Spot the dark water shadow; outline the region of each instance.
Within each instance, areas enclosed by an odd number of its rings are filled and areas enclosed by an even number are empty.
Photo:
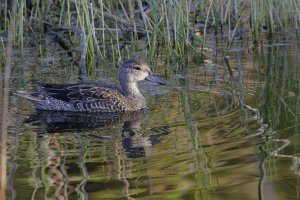
[[[123,148],[128,158],[136,158],[150,155],[151,153],[152,145],[160,143],[162,136],[169,134],[169,126],[165,125],[157,127],[151,127],[150,130],[151,134],[144,135],[145,130],[141,128],[141,125],[148,115],[147,110],[140,110],[140,111],[124,113],[81,113],[71,112],[37,111],[26,119],[23,123],[36,126],[38,134],[46,134],[61,133],[59,134],[72,133],[76,134],[81,137],[93,140],[95,139],[100,141],[104,139],[113,139],[114,135],[103,135],[103,132],[107,133],[106,130],[116,129],[121,131]]]
[[[28,124],[38,126],[38,133],[55,133],[74,132],[78,132],[92,130],[99,128],[109,129],[110,128],[115,128],[121,125],[127,121],[134,122],[140,125],[145,118],[147,114],[146,109],[141,111],[126,113],[91,113],[69,112],[47,111],[37,111],[28,117],[24,122]]]

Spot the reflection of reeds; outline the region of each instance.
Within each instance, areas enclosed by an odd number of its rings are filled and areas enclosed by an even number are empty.
[[[14,27],[16,7],[16,3],[15,0],[11,0],[12,10],[12,15],[10,20],[10,24],[8,32],[8,39],[6,51],[6,61],[4,71],[4,83],[2,89],[3,92],[1,96],[2,113],[1,120],[1,140],[0,144],[1,146],[0,153],[1,157],[0,164],[0,172],[1,176],[0,181],[0,195],[1,199],[5,200],[6,198],[7,184],[7,140],[8,118],[9,95],[10,81],[11,70],[12,56],[12,52],[14,37],[15,28]]]
[[[89,174],[88,176],[88,171],[85,165],[86,160],[85,160],[87,152],[87,147],[88,145],[83,142],[79,140],[78,140],[80,147],[80,154],[78,163],[80,170],[81,168],[81,173],[83,177],[81,182],[77,185],[77,189],[76,189],[79,194],[80,198],[83,199],[88,199],[88,195],[86,191],[85,192],[86,183],[88,182]]]
[[[204,189],[213,189],[213,186],[211,182],[211,173],[209,167],[209,160],[210,160],[207,154],[204,150],[199,131],[198,130],[198,126],[199,126],[198,122],[194,120],[192,114],[193,114],[191,95],[190,90],[191,86],[189,81],[187,79],[186,82],[186,88],[180,92],[180,98],[182,102],[182,107],[186,124],[191,137],[193,153],[194,157],[195,169],[195,174],[197,182],[197,188],[195,192],[195,196],[198,196],[199,191],[202,194],[201,190]]]
[[[263,186],[265,177],[277,176],[276,171],[278,170],[276,164],[278,162],[278,158],[292,158],[293,164],[289,167],[293,174],[298,175],[298,162],[299,158],[297,156],[299,150],[297,147],[293,149],[292,153],[297,155],[289,155],[290,151],[288,150],[294,145],[289,138],[294,135],[299,133],[298,128],[299,119],[297,115],[299,108],[299,85],[298,78],[299,74],[297,68],[293,67],[296,63],[294,57],[297,57],[298,52],[290,54],[292,48],[290,46],[280,45],[271,42],[270,41],[265,49],[267,51],[267,55],[264,60],[263,66],[265,66],[263,72],[265,80],[264,88],[262,88],[261,97],[261,104],[258,110],[260,114],[260,119],[267,127],[263,130],[258,132],[264,140],[264,142],[261,147],[262,153],[262,158],[260,164],[260,170],[261,174],[260,183],[260,191],[263,195]]]

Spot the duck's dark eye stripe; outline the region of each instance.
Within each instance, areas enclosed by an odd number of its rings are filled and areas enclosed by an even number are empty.
[[[141,69],[140,67],[134,67],[134,69],[138,70],[142,70]]]

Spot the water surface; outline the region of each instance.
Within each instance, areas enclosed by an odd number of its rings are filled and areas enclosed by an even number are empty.
[[[163,58],[156,60],[152,70],[170,80],[170,86],[163,87],[144,82],[139,85],[148,100],[149,110],[122,115],[77,114],[54,112],[37,112],[28,101],[11,95],[10,100],[8,143],[8,189],[7,196],[11,199],[223,199],[299,199],[299,146],[300,140],[298,127],[299,105],[299,41],[292,39],[287,40],[279,38],[273,41],[260,41],[256,46],[251,42],[235,41],[227,65],[224,59],[224,47],[215,39],[209,44],[211,57],[207,57],[204,63],[195,55],[189,55],[187,61],[175,61],[165,62]],[[65,53],[48,49],[43,56],[38,54],[38,48],[25,48],[25,55],[21,56],[19,50],[15,52],[11,91],[37,89],[32,80],[61,83],[77,82],[76,66],[70,67],[70,61]],[[117,83],[117,71],[112,63],[104,64],[99,63],[89,80]]]

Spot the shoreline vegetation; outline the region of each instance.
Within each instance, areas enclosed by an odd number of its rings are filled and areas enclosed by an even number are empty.
[[[294,198],[298,187],[300,151],[299,125],[300,101],[299,44],[295,40],[288,40],[293,36],[299,37],[300,0],[89,0],[2,0],[0,4],[0,61],[2,76],[0,99],[2,107],[2,134],[0,141],[0,174],[0,200],[6,196],[26,199],[61,194],[59,189],[63,188],[65,197],[123,197],[146,197],[150,194],[159,199],[178,196],[182,198],[203,197],[235,199],[245,194],[262,199],[272,191],[279,197]],[[170,87],[165,90],[156,89],[152,91],[149,105],[153,105],[151,112],[137,135],[131,135],[127,126],[117,126],[114,131],[103,129],[59,135],[59,127],[55,126],[55,134],[43,134],[50,116],[57,122],[57,115],[34,115],[29,104],[10,96],[14,90],[34,89],[36,81],[59,83],[78,81],[77,70],[74,74],[73,64],[79,67],[81,80],[95,76],[99,82],[103,80],[110,82],[109,78],[101,79],[113,70],[101,67],[109,63],[112,68],[125,59],[135,59],[140,57],[146,58],[148,63],[158,62],[155,67],[170,80]],[[162,146],[157,145],[151,158],[127,159],[128,152],[122,141],[141,141],[145,146],[134,146],[134,152],[151,153],[152,149],[151,137],[153,129],[155,145],[162,141]],[[158,138],[160,127],[164,127],[166,138]],[[97,116],[87,116],[88,124],[96,122]],[[33,115],[34,124],[27,124],[27,118]],[[51,177],[58,177],[59,182],[53,182]],[[99,141],[103,135],[106,142]],[[187,61],[194,59],[191,65]],[[66,118],[60,112],[59,117]],[[96,188],[94,182],[101,186]],[[38,124],[36,119],[42,119]],[[285,38],[288,42],[283,44]],[[147,89],[152,90],[151,85]]]
[[[17,9],[14,24],[15,29],[14,44],[22,49],[27,42],[27,38],[38,41],[44,33],[51,36],[53,41],[57,42],[72,57],[74,50],[79,50],[80,54],[79,66],[85,66],[86,60],[88,73],[92,68],[97,60],[109,60],[114,63],[122,62],[122,58],[129,58],[136,57],[133,53],[140,49],[147,49],[146,57],[152,60],[161,54],[168,58],[182,59],[189,53],[195,53],[201,57],[202,61],[209,50],[206,45],[206,41],[211,37],[222,35],[222,38],[227,46],[224,58],[228,55],[231,44],[234,39],[251,39],[255,44],[263,38],[271,38],[276,32],[292,32],[297,34],[300,20],[300,2],[296,0],[283,1],[279,0],[263,0],[259,1],[235,0],[206,0],[202,1],[190,0],[178,0],[160,1],[152,0],[145,1],[139,0],[130,0],[126,1],[120,0],[59,0],[44,1],[38,0],[27,0],[25,1],[17,1]],[[1,46],[5,49],[8,28],[11,22],[11,1],[5,0],[0,3],[0,26]],[[83,78],[87,75],[82,69]]]

